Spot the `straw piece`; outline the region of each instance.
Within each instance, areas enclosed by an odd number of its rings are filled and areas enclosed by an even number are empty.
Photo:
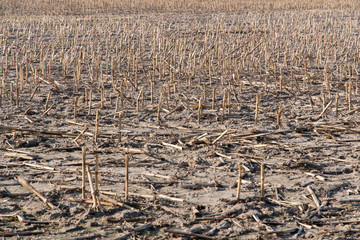
[[[119,202],[103,194],[100,194],[101,198],[108,202],[113,203],[111,204],[117,205],[121,207],[123,207],[129,209],[133,211],[138,211],[137,209],[126,204],[121,202]]]
[[[79,97],[75,96],[74,103],[74,120],[76,120],[77,110],[78,98]]]
[[[128,202],[128,187],[129,179],[128,172],[129,174],[128,170],[128,166],[129,158],[127,154],[125,157],[125,202]]]
[[[180,146],[179,146],[172,144],[164,142],[161,143],[165,146],[166,146],[178,149],[178,150],[182,151],[184,149]]]
[[[218,141],[224,136],[227,134],[228,130],[226,129],[223,133],[219,134],[221,135],[217,137],[217,138],[211,143],[214,144]]]
[[[262,162],[260,166],[261,172],[261,199],[264,200],[265,193],[264,190],[264,165]]]
[[[323,110],[319,115],[318,118],[321,118],[331,105],[333,102],[333,100],[331,100],[326,106]]]
[[[86,167],[87,167],[86,171],[87,169],[88,178],[90,186],[92,198],[93,198],[93,208],[96,209],[99,207],[101,212],[103,212],[104,209],[103,208],[100,201],[99,200],[97,193],[95,190],[92,179],[92,177],[89,165],[87,163]]]
[[[40,169],[49,170],[54,171],[55,169],[56,168],[45,166],[40,165],[36,164],[33,164],[25,162],[22,164],[24,165]]]
[[[30,102],[33,98],[37,90],[39,89],[40,85],[37,85],[33,92],[32,93],[29,99]]]
[[[242,171],[242,167],[240,165],[238,168],[239,173],[238,171],[238,180],[237,193],[236,197],[238,201],[240,198],[241,182]]]
[[[198,113],[198,124],[200,124],[201,117],[202,111],[202,105],[203,99],[202,96],[199,100]]]
[[[318,198],[315,193],[310,186],[307,186],[306,188],[307,190],[310,194],[317,208],[320,208],[321,206],[320,200]]]
[[[34,193],[45,203],[52,209],[56,209],[57,207],[52,204],[52,203],[48,201],[48,199],[41,194],[26,181],[23,177],[19,176],[18,175],[17,180],[18,182],[25,188],[33,192]]]
[[[94,141],[97,142],[99,134],[99,110],[97,110],[96,115],[95,130]]]
[[[97,153],[95,156],[95,191],[98,192],[99,190],[99,181],[98,177],[99,173],[99,157]]]
[[[159,194],[155,196],[160,198],[169,200],[179,202],[183,202],[186,200],[179,198],[171,197],[163,194]]]
[[[280,128],[281,126],[281,117],[284,107],[284,106],[282,103],[279,107],[279,109],[277,111],[276,118],[277,116],[276,122],[277,128]]]
[[[68,201],[72,202],[83,203],[94,204],[94,201],[91,199],[85,199],[79,200],[72,198],[68,198]],[[114,204],[110,202],[102,201],[100,202],[102,206],[114,206]]]
[[[44,110],[45,112],[48,108],[49,101],[51,97],[51,90],[48,94],[45,106],[45,110]]]
[[[84,147],[82,147],[82,199],[85,199],[85,176],[86,160],[86,148]]]
[[[260,219],[256,214],[253,214],[252,216],[255,220],[255,221],[259,223],[260,226],[264,226],[268,232],[271,232],[275,230],[271,227],[263,223]]]
[[[76,142],[88,129],[88,128],[86,125],[85,127],[81,133],[72,141]]]
[[[214,153],[221,157],[229,159],[233,159],[232,158],[231,156],[228,156],[224,154],[217,152]]]
[[[44,116],[52,109],[55,104],[54,102],[43,114],[42,116]]]

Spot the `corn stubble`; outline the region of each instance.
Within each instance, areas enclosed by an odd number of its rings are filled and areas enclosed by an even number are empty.
[[[0,105],[30,111],[27,106],[41,100],[43,116],[56,115],[64,104],[72,109],[68,119],[73,119],[76,124],[87,122],[74,141],[78,145],[83,138],[96,147],[106,133],[101,125],[110,114],[117,122],[114,126],[114,138],[119,145],[127,140],[126,129],[131,121],[130,116],[139,116],[159,128],[166,126],[176,111],[185,111],[180,120],[186,124],[190,122],[197,127],[214,122],[224,125],[236,120],[240,125],[242,118],[250,119],[253,128],[270,125],[275,129],[287,127],[287,112],[292,106],[285,99],[291,98],[302,103],[298,105],[301,119],[314,116],[317,120],[332,115],[339,119],[346,113],[356,113],[360,59],[358,32],[360,14],[351,9],[359,9],[359,1],[326,1],[328,9],[322,10],[325,1],[316,0],[274,1],[196,1],[192,0],[178,1],[147,1],[143,0],[129,1],[105,0],[101,1],[69,0],[50,1],[28,0],[23,5],[14,0],[2,0],[6,8],[0,8],[0,16],[18,15],[18,17],[1,17],[0,32]],[[98,199],[98,159],[96,166],[96,181],[93,187],[90,170],[86,164],[86,148],[83,146],[82,179],[82,198],[85,198],[85,175],[87,169],[94,204],[102,205]],[[240,200],[241,173],[243,169],[239,167],[237,200]],[[128,172],[126,172],[126,201],[130,200]],[[263,168],[262,164],[261,197],[265,197]],[[23,17],[24,14],[42,15],[42,17]],[[171,135],[177,143],[181,142],[170,130]],[[63,98],[55,97],[62,93],[68,96]],[[278,104],[267,104],[275,99]],[[80,16],[71,16],[75,12]]]
[[[335,100],[336,95],[345,95],[348,110],[352,110],[352,97],[359,91],[356,84],[359,64],[359,54],[358,41],[354,33],[354,28],[358,23],[351,19],[345,23],[339,19],[350,10],[327,11],[323,10],[310,10],[301,15],[291,11],[284,11],[279,15],[274,12],[260,13],[252,11],[224,16],[219,14],[209,17],[197,16],[195,21],[191,21],[190,15],[180,13],[175,20],[163,15],[164,20],[160,21],[158,17],[150,15],[145,18],[136,16],[118,17],[114,16],[88,17],[80,21],[74,17],[45,17],[41,20],[35,18],[3,19],[0,29],[1,57],[1,103],[8,101],[13,105],[18,106],[24,103],[25,94],[31,98],[41,90],[41,85],[50,85],[54,87],[53,92],[71,88],[74,93],[86,96],[90,116],[92,108],[103,109],[113,107],[115,116],[125,107],[135,108],[139,112],[155,108],[154,103],[158,105],[158,122],[161,115],[160,105],[172,108],[183,101],[193,109],[198,108],[200,98],[203,113],[210,107],[218,110],[222,109],[222,119],[235,112],[229,110],[234,106],[235,111],[240,109],[242,105],[256,105],[256,122],[261,121],[261,108],[256,101],[257,97],[243,99],[244,88],[254,88],[269,94],[288,92],[293,95],[306,93],[314,95],[320,85],[323,93],[322,99]],[[75,95],[74,100],[74,120],[81,107]],[[51,92],[49,92],[45,108],[47,110]],[[206,86],[213,90],[212,94],[206,91]],[[272,109],[275,116],[278,109]],[[340,101],[339,105],[345,105],[344,101]],[[215,0],[214,8],[218,7]],[[14,72],[16,77],[12,78]]]

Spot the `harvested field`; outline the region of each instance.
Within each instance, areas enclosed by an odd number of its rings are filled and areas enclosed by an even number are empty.
[[[28,0],[24,3],[34,7],[29,10],[14,0],[5,0],[0,11],[0,237],[11,239],[360,239],[359,153],[360,69],[360,4],[356,1],[329,1],[327,5],[321,1],[270,1],[265,4],[243,1],[142,1],[98,0],[85,5],[83,0],[51,1]]]

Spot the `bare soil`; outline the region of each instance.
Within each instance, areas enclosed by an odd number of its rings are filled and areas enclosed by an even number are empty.
[[[0,117],[0,236],[10,239],[191,239],[360,239],[359,183],[359,163],[360,131],[358,117],[359,96],[357,92],[358,76],[353,76],[354,90],[349,108],[343,84],[350,79],[337,79],[330,91],[324,91],[323,80],[316,77],[309,82],[305,81],[302,70],[294,71],[300,85],[307,85],[309,91],[299,91],[290,83],[285,82],[282,90],[269,73],[258,75],[244,71],[232,82],[231,75],[226,75],[224,81],[216,75],[212,81],[198,74],[192,78],[193,88],[188,88],[186,77],[178,79],[178,92],[171,91],[172,96],[164,96],[158,122],[158,100],[161,89],[167,89],[166,77],[156,82],[154,93],[157,99],[152,102],[145,72],[139,71],[139,88],[133,89],[131,76],[124,87],[124,102],[120,101],[118,91],[113,90],[111,73],[102,72],[106,95],[102,107],[99,87],[90,84],[90,79],[85,78],[77,89],[72,76],[62,76],[61,63],[54,63],[51,77],[39,81],[39,88],[30,101],[35,85],[30,80],[21,92],[18,106],[15,91],[10,93],[10,82],[16,83],[15,66],[10,64],[6,73],[7,95],[2,97]],[[104,207],[103,211],[81,200],[82,146],[86,146],[86,161],[95,175],[95,157],[99,157],[99,193]],[[209,17],[205,15],[141,16],[150,22],[155,19],[169,28],[169,35],[174,23],[217,21],[216,17],[226,22],[233,17],[223,13]],[[127,207],[111,204],[104,195],[120,203],[125,201],[125,155],[129,156],[129,197]],[[34,188],[45,196],[57,209],[52,209],[31,191],[23,187],[17,180],[20,175]],[[260,166],[265,165],[265,197],[260,196]],[[243,167],[240,200],[236,199],[239,164]],[[223,89],[231,89],[231,104],[223,107]],[[84,97],[86,88],[93,89],[92,110],[88,110],[89,101]],[[100,115],[98,140],[94,141],[96,110]],[[256,96],[261,93],[258,122],[255,123]],[[127,18],[138,18],[131,15],[111,18],[112,23],[119,24]],[[279,128],[276,122],[276,113],[282,103],[284,107]],[[198,115],[198,101],[206,87],[200,119]],[[144,100],[138,108],[135,101],[145,88]],[[55,104],[44,116],[46,99],[50,91],[51,95],[48,107]],[[119,112],[123,112],[121,138],[119,142]],[[88,179],[86,180],[86,199],[92,200]],[[309,73],[324,72],[313,66],[307,66]],[[321,97],[325,97],[325,106],[332,100],[331,106],[325,113]],[[78,98],[76,119],[74,119],[74,96]],[[212,107],[212,88],[216,88],[215,107]],[[88,129],[76,142],[74,140],[87,125]],[[339,100],[338,113],[334,110],[336,94]],[[8,41],[16,41],[16,35],[7,34]],[[48,36],[34,34],[33,38],[51,37],[51,31]],[[54,21],[55,26],[59,20],[46,18],[42,21]],[[194,34],[180,35],[191,40]],[[23,46],[20,40],[14,48]],[[34,59],[33,66],[41,66]],[[310,105],[309,92],[314,103]],[[319,207],[313,197],[319,198]],[[265,86],[264,77],[269,78]],[[173,232],[174,229],[187,232]]]

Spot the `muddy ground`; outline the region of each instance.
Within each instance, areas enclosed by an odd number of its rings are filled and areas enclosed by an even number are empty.
[[[39,88],[31,98],[36,87],[31,80],[21,93],[18,105],[15,92],[10,91],[10,82],[15,83],[16,68],[10,64],[6,73],[7,94],[2,96],[0,114],[0,235],[7,239],[261,239],[360,239],[359,182],[359,149],[360,145],[358,117],[359,96],[355,90],[351,93],[351,104],[349,108],[344,85],[350,79],[338,79],[331,90],[324,91],[323,80],[315,77],[305,91],[298,91],[288,83],[282,90],[269,73],[258,76],[251,72],[242,71],[235,82],[231,83],[231,75],[226,76],[225,83],[215,76],[212,83],[200,76],[193,76],[194,88],[188,88],[185,82],[170,102],[164,100],[159,113],[157,100],[151,101],[148,90],[140,107],[135,104],[141,88],[134,91],[129,83],[124,102],[120,103],[118,91],[112,90],[112,78],[104,72],[104,89],[109,93],[101,101],[99,89],[86,83],[75,90],[73,76],[61,77],[61,66],[53,65],[53,73],[49,79],[39,82]],[[86,177],[86,202],[82,200],[82,147],[86,147],[86,161],[95,177],[95,157],[99,159],[99,195],[103,208],[93,208],[91,190]],[[32,192],[19,183],[20,176],[54,205],[53,209]],[[129,195],[125,206],[125,156],[129,158]],[[233,89],[230,106],[223,103],[223,88]],[[239,165],[243,168],[240,200],[236,199]],[[91,113],[85,94],[85,87],[94,88]],[[264,163],[264,198],[260,191],[260,166]],[[255,122],[256,96],[259,92],[262,96],[258,108],[258,123]],[[198,98],[205,91],[200,118],[198,114]],[[97,109],[99,113],[98,140],[94,140]],[[178,17],[182,20],[189,19],[201,22],[206,16]],[[282,125],[277,124],[277,111],[282,103],[284,107],[280,120]],[[296,74],[300,85],[305,83],[300,69]],[[76,119],[74,119],[74,96],[78,97]],[[49,91],[51,95],[48,106],[52,108],[46,113],[45,106]],[[217,89],[214,108],[212,104],[212,90]],[[148,86],[139,72],[139,85]],[[123,113],[119,139],[119,112]],[[324,72],[308,65],[309,72]],[[354,75],[350,78],[357,87],[358,76]],[[78,140],[73,141],[85,128],[89,128]],[[163,78],[158,86],[167,85]],[[269,79],[265,87],[264,76]],[[155,90],[155,95],[159,97],[159,90]],[[41,65],[35,61],[34,66]]]

